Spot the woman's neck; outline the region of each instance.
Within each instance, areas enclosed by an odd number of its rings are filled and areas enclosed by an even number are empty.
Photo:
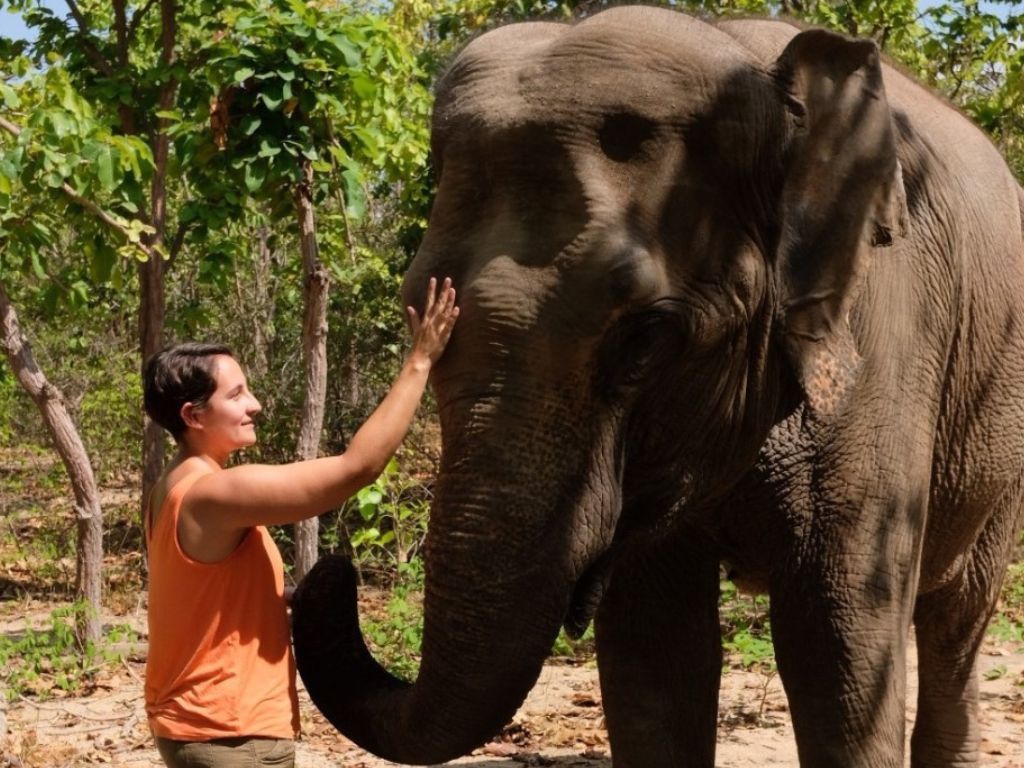
[[[180,444],[173,460],[173,465],[178,465],[190,459],[196,459],[208,465],[213,469],[222,469],[226,464],[229,456],[225,456],[222,460],[211,454],[194,448],[185,444]]]

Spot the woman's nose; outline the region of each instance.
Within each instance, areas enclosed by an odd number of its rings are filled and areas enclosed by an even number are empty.
[[[251,397],[251,402],[249,410],[254,415],[259,413],[262,411],[262,407],[259,401],[255,397]]]

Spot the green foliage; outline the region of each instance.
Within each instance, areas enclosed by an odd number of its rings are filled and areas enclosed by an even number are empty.
[[[774,653],[768,616],[768,598],[762,595],[752,596],[742,596],[732,582],[723,579],[720,585],[720,597],[719,608],[722,631],[723,648],[727,655],[727,664],[734,663],[745,669],[756,669],[770,674],[775,670]]]
[[[129,467],[137,458],[138,451],[133,447],[142,428],[140,405],[142,398],[141,374],[132,364],[134,360],[126,355],[107,362],[105,379],[99,379],[100,372],[92,372],[99,380],[95,384],[86,382],[78,405],[76,421],[81,425],[81,436],[87,447],[100,480],[105,480]]]
[[[368,618],[363,621],[363,630],[369,646],[383,666],[394,674],[406,680],[414,680],[418,671],[422,644],[423,622],[422,597],[424,573],[421,559],[398,565],[398,580],[392,590],[383,613]]]
[[[927,83],[940,90],[959,106],[991,136],[1019,177],[1024,177],[1024,46],[1020,35],[1024,25],[1024,14],[1011,3],[997,14],[983,8],[976,0],[960,0],[929,7],[923,23],[928,31],[923,37],[916,56],[902,56]]]
[[[988,629],[989,634],[998,640],[1024,646],[1024,562],[1011,564],[1006,573],[1001,593],[998,611],[991,620]]]
[[[0,256],[7,264],[43,280],[54,276],[43,259],[49,250],[60,246],[68,219],[79,224],[94,275],[106,278],[111,274],[118,253],[137,258],[143,253],[135,246],[149,229],[136,215],[144,198],[142,191],[152,172],[153,160],[147,145],[137,137],[115,134],[75,87],[67,71],[56,62],[41,72],[31,72],[23,56],[14,62],[6,78],[0,74],[0,115],[19,132],[15,137],[8,131],[0,132],[0,243],[5,244]],[[66,189],[101,206],[127,235],[111,241],[109,228],[101,229],[94,215],[73,202]],[[87,299],[87,283],[72,280],[71,286],[82,300]]]
[[[134,337],[127,332],[134,327],[133,308],[114,285],[90,285],[86,302],[71,301],[63,292],[70,289],[57,282],[45,288],[43,282],[24,277],[12,290],[12,300],[18,307],[20,319],[42,372],[64,394],[65,404],[77,425],[100,483],[121,479],[135,467],[139,459],[138,436],[141,426],[141,382]],[[0,359],[0,446],[26,444],[49,447],[52,441],[33,402],[17,383],[5,360]],[[78,275],[81,282],[89,279],[81,274],[84,266],[55,253],[49,265],[62,275]]]
[[[576,662],[588,662],[594,659],[596,652],[596,640],[593,623],[591,623],[579,639],[573,639],[562,629],[556,639],[551,652],[552,656],[558,659]]]
[[[315,201],[333,200],[339,203],[339,244],[348,234],[347,219],[361,220],[367,210],[368,187],[380,179],[399,180],[423,165],[427,150],[426,124],[430,101],[411,51],[400,43],[387,21],[376,15],[356,13],[341,6],[257,0],[231,3],[220,18],[230,33],[219,36],[204,72],[209,93],[211,132],[186,136],[178,145],[181,162],[205,168],[227,202],[240,199],[234,190],[242,189],[269,202],[282,216],[289,212],[294,188],[302,179],[302,164],[309,162],[316,173]]]
[[[16,431],[15,426],[18,422],[16,416],[21,408],[23,401],[29,399],[25,395],[13,374],[5,365],[0,364],[0,447],[13,447]]]
[[[984,672],[983,676],[985,680],[990,681],[996,680],[1002,678],[1007,674],[1008,670],[1007,666],[1003,664],[995,665]]]
[[[422,486],[407,475],[401,473],[397,460],[393,458],[377,480],[357,493],[355,503],[359,518],[358,524],[348,540],[356,561],[361,567],[389,562],[399,566],[410,563],[421,548],[426,532],[428,506]]]
[[[90,643],[84,648],[79,647],[75,632],[75,625],[89,609],[84,603],[75,603],[55,610],[51,614],[49,627],[41,630],[27,629],[22,632],[0,636],[0,678],[9,699],[30,695],[45,699],[56,695],[78,692],[87,687],[104,664],[120,661],[122,657],[111,647],[115,644],[135,643],[138,639],[133,630],[124,625],[109,630],[103,645],[97,646]]]
[[[1004,642],[1009,642],[1017,645],[1024,646],[1024,625],[1015,620],[1009,615],[1005,613],[998,613],[993,616],[988,627],[988,634],[997,640]]]

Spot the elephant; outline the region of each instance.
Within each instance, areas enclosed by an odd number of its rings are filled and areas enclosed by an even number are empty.
[[[913,767],[978,765],[977,656],[1021,523],[1024,456],[1023,192],[991,141],[954,108],[883,60],[874,42],[772,19],[704,20],[667,8],[622,5],[572,23],[522,22],[487,31],[458,52],[437,84],[431,136],[438,187],[425,237],[405,277],[404,299],[415,306],[428,275],[453,277],[462,314],[447,351],[430,375],[441,423],[442,449],[426,544],[425,618],[420,673],[413,683],[395,679],[372,659],[359,630],[353,570],[344,557],[324,557],[299,587],[293,612],[297,665],[314,702],[340,731],[370,751],[399,763],[424,764],[448,761],[482,744],[510,719],[535,681],[561,625],[577,633],[594,621],[600,683],[615,768],[713,767],[723,652],[717,604],[723,563],[742,585],[769,592],[773,640],[802,766],[904,766],[907,650],[916,641],[920,686],[909,751]]]

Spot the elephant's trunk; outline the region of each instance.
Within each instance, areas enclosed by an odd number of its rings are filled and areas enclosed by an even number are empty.
[[[419,677],[413,685],[398,680],[381,668],[366,648],[358,625],[355,574],[348,560],[335,556],[321,560],[297,589],[293,606],[293,629],[298,669],[313,701],[336,728],[360,746],[391,761],[410,764],[432,764],[454,759],[485,743],[509,721],[536,680],[567,611],[574,575],[564,565],[564,544],[548,531],[545,538],[499,529],[495,516],[471,503],[460,504],[457,512],[444,505],[443,472],[428,539],[423,652]],[[524,503],[501,493],[501,499],[490,498],[490,508]],[[457,532],[446,522],[458,519]],[[524,540],[535,545],[532,552],[525,549]]]

